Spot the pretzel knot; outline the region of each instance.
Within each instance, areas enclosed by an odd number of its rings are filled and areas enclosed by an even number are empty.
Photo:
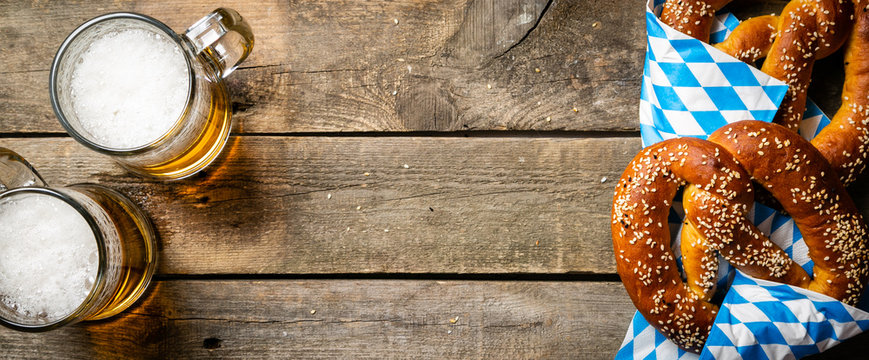
[[[687,138],[666,140],[646,148],[633,159],[618,182],[614,197],[611,226],[617,270],[634,304],[647,321],[680,347],[693,352],[700,352],[719,308],[710,302],[711,292],[717,272],[717,253],[735,267],[754,277],[781,282],[810,289],[851,304],[856,304],[869,274],[868,232],[862,217],[830,166],[813,146],[796,134],[778,125],[754,121],[744,121],[725,126],[712,134],[709,141]],[[757,180],[780,201],[802,233],[814,265],[812,278],[780,248],[763,235],[747,218],[753,198],[751,179]],[[683,230],[682,256],[687,282],[683,281],[670,245],[670,232],[667,220],[672,199],[682,185],[686,185],[685,216],[688,223]]]
[[[630,163],[618,183],[614,197],[611,226],[617,270],[633,302],[649,323],[678,345],[690,351],[700,352],[719,308],[694,292],[683,282],[677,267],[676,258],[670,249],[670,236],[667,218],[672,200],[680,186],[689,183],[711,190],[717,206],[710,209],[709,220],[724,229],[734,230],[749,211],[751,185],[748,175],[722,147],[706,141],[690,138],[678,138],[661,142],[644,149]]]

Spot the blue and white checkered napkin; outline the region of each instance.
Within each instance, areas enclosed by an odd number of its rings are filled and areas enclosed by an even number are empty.
[[[711,46],[688,36],[661,23],[653,9],[651,0],[646,12],[647,28],[647,45],[640,105],[640,122],[644,145],[649,145],[665,139],[688,136],[704,138],[713,131],[728,123],[749,119],[771,121],[787,90],[786,84],[767,75],[755,68],[718,50]],[[720,16],[713,33],[715,38],[724,39],[730,31],[727,25],[734,27],[739,22],[731,16]]]
[[[869,328],[869,313],[844,304],[830,297],[807,290],[769,281],[754,279],[738,271],[726,296],[700,359],[775,359],[798,358],[823,351]]]
[[[718,289],[728,292],[716,294],[715,299],[723,299],[723,304],[702,355],[684,352],[650,326],[639,313],[635,314],[616,359],[760,359],[797,358],[822,351],[845,339],[869,328],[869,314],[819,294],[785,285],[753,279],[734,270],[722,258]],[[658,18],[663,0],[649,0],[646,13],[648,40],[640,106],[641,133],[644,147],[674,137],[691,137],[704,138],[725,124],[748,119],[771,121],[787,90],[787,85],[734,58],[662,24]],[[749,216],[755,224],[798,263],[811,274],[813,265],[808,255],[808,249],[792,219],[764,205],[756,204]],[[807,139],[813,138],[830,120],[810,101],[799,132]],[[683,212],[677,195],[670,218],[673,249],[680,267],[679,234]],[[723,40],[739,22],[734,16],[724,13],[718,15],[711,39],[713,43]]]

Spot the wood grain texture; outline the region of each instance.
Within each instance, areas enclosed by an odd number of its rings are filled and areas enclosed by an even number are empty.
[[[38,358],[53,357],[90,359],[126,357],[145,358],[263,358],[374,359],[389,358],[490,359],[564,358],[593,359],[612,358],[620,344],[634,310],[620,282],[518,282],[363,280],[306,280],[220,281],[176,280],[157,282],[144,302],[115,318],[96,323],[82,323],[54,332],[42,334],[25,334],[0,328],[0,338],[4,358]]]
[[[245,359],[257,358],[330,359],[350,358],[525,359],[611,359],[619,347],[635,308],[619,282],[432,281],[428,280],[165,280],[156,282],[142,301],[117,317],[97,322],[84,322],[48,333],[28,334],[0,328],[0,339],[5,359],[63,358],[68,359],[193,359],[200,358]],[[856,337],[813,359],[863,359],[868,333]]]
[[[152,218],[161,239],[160,274],[269,273],[611,273],[615,272],[608,224],[613,185],[629,160],[640,149],[638,138],[559,138],[279,137],[232,137],[222,160],[198,178],[169,183],[141,179],[124,171],[108,158],[86,149],[69,138],[2,139],[0,145],[15,150],[31,161],[49,183],[61,185],[89,181],[112,187],[130,195]]]
[[[62,132],[50,107],[48,96],[48,70],[58,45],[77,25],[97,15],[115,11],[134,11],[156,17],[180,32],[216,6],[234,7],[252,24],[257,44],[249,60],[229,78],[239,132],[258,133],[357,131],[476,130],[637,130],[636,110],[645,41],[643,37],[643,0],[632,0],[630,5],[609,1],[486,0],[314,1],[213,2],[200,0],[181,3],[162,1],[102,1],[0,2],[0,40],[6,49],[0,53],[0,113],[0,132]]]
[[[158,316],[139,315],[127,312],[105,321],[73,325],[46,333],[24,333],[0,327],[0,349],[3,359],[156,359],[163,351],[167,320]]]

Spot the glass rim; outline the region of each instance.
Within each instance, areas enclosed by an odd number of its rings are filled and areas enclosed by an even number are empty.
[[[146,15],[129,12],[116,12],[101,15],[91,19],[80,25],[72,32],[66,38],[57,50],[50,69],[49,82],[49,94],[53,110],[60,123],[71,137],[86,146],[96,151],[109,155],[133,155],[153,148],[157,146],[181,129],[181,125],[192,103],[194,95],[195,75],[191,59],[185,46],[186,42],[182,37],[166,25],[158,20]],[[103,22],[119,19],[127,19],[145,22],[155,27],[166,35],[180,47],[187,66],[188,74],[188,93],[184,108],[171,128],[155,140],[143,145],[131,148],[114,148],[98,144],[84,136],[71,125],[65,115],[57,95],[57,72],[64,60],[69,46],[82,34],[94,26]]]
[[[0,192],[0,198],[11,196],[21,193],[37,193],[55,197],[65,202],[77,211],[85,220],[91,228],[97,247],[99,256],[97,272],[94,283],[88,295],[77,308],[68,314],[53,322],[42,324],[22,324],[0,316],[0,325],[24,332],[42,332],[58,328],[76,321],[88,311],[96,297],[106,286],[105,274],[108,266],[108,256],[104,236],[95,218],[80,204],[70,196],[62,192],[48,188],[40,187],[22,187]]]

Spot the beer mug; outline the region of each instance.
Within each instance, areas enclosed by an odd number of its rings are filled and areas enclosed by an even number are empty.
[[[180,179],[193,175],[211,163],[224,147],[231,129],[231,108],[230,97],[224,80],[251,52],[254,40],[250,27],[235,10],[219,8],[193,25],[183,34],[177,34],[164,24],[148,16],[132,13],[113,13],[100,16],[86,22],[73,31],[61,45],[54,59],[50,73],[50,98],[55,113],[61,124],[74,139],[90,148],[113,158],[126,168],[138,174],[164,179]]]
[[[28,163],[17,154],[0,147],[0,324],[21,331],[45,331],[84,320],[103,319],[119,313],[135,302],[146,291],[156,267],[156,236],[151,224],[141,210],[125,196],[109,188],[92,184],[79,184],[66,187],[48,187]]]

